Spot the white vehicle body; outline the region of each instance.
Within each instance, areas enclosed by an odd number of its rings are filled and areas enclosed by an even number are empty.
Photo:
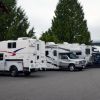
[[[49,69],[60,69],[58,68],[62,69],[66,69],[70,67],[69,66],[73,64],[74,66],[75,67],[79,69],[83,69],[85,66],[85,60],[83,59],[79,59],[77,58],[73,59],[71,58],[67,55],[65,54],[72,54],[69,49],[67,49],[63,46],[65,45],[61,45],[52,43],[47,43],[46,46],[46,53],[47,67]]]
[[[92,46],[88,45],[75,43],[71,44],[67,43],[63,43],[64,47],[67,49],[68,49],[75,54],[81,59],[85,59],[86,61],[86,65],[89,64],[93,63],[92,62],[92,58],[91,60],[92,56]]]
[[[100,52],[100,46],[98,46],[94,45],[93,47],[92,45],[93,51],[93,53],[95,53],[98,52],[96,53]]]
[[[18,40],[12,40],[4,41],[0,42],[0,71],[10,71],[12,66],[15,66],[16,67],[18,71],[25,72],[27,71],[28,72],[34,71],[40,69],[44,66],[46,66],[45,53],[45,43],[43,41],[29,38],[25,37],[21,38],[18,38]]]

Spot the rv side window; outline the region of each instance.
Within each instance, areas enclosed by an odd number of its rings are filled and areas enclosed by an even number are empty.
[[[39,56],[37,56],[37,61],[39,58]]]
[[[49,55],[49,51],[46,51],[45,54],[45,56],[48,56]]]
[[[3,60],[3,54],[0,54],[0,61]]]
[[[67,60],[69,58],[65,55],[60,55],[60,59],[64,59]]]
[[[11,42],[9,43],[8,44],[8,48],[16,48],[16,42]]]
[[[13,48],[16,48],[16,42],[13,42]]]
[[[39,44],[37,44],[37,50],[39,50]]]
[[[8,43],[8,48],[11,48],[11,43]]]
[[[90,54],[90,49],[86,49],[85,52],[87,55]]]
[[[82,55],[82,52],[76,52],[76,55]]]
[[[55,56],[57,56],[57,51],[55,49],[53,52],[54,57]]]

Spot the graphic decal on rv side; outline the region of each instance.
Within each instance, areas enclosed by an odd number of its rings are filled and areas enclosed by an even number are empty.
[[[23,48],[21,48],[14,51],[12,52],[16,52],[15,53],[25,48],[27,47],[25,47]]]
[[[15,56],[17,52],[25,48],[27,47],[25,47],[23,48],[21,48],[16,50],[12,52],[4,51],[0,51],[1,52],[3,52],[11,54],[11,56]]]

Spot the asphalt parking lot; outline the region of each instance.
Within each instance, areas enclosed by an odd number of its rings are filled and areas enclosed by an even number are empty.
[[[34,73],[30,76],[29,77],[25,77],[22,75],[19,76],[15,78],[5,75],[0,75],[0,100],[100,100],[100,68],[93,68],[91,69],[87,69],[83,71],[76,72],[60,71],[50,71],[38,72]]]

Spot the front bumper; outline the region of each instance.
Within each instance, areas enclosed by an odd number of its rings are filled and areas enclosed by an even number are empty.
[[[75,67],[78,68],[85,68],[86,65],[82,64],[83,65],[78,64],[80,65],[76,64]]]

